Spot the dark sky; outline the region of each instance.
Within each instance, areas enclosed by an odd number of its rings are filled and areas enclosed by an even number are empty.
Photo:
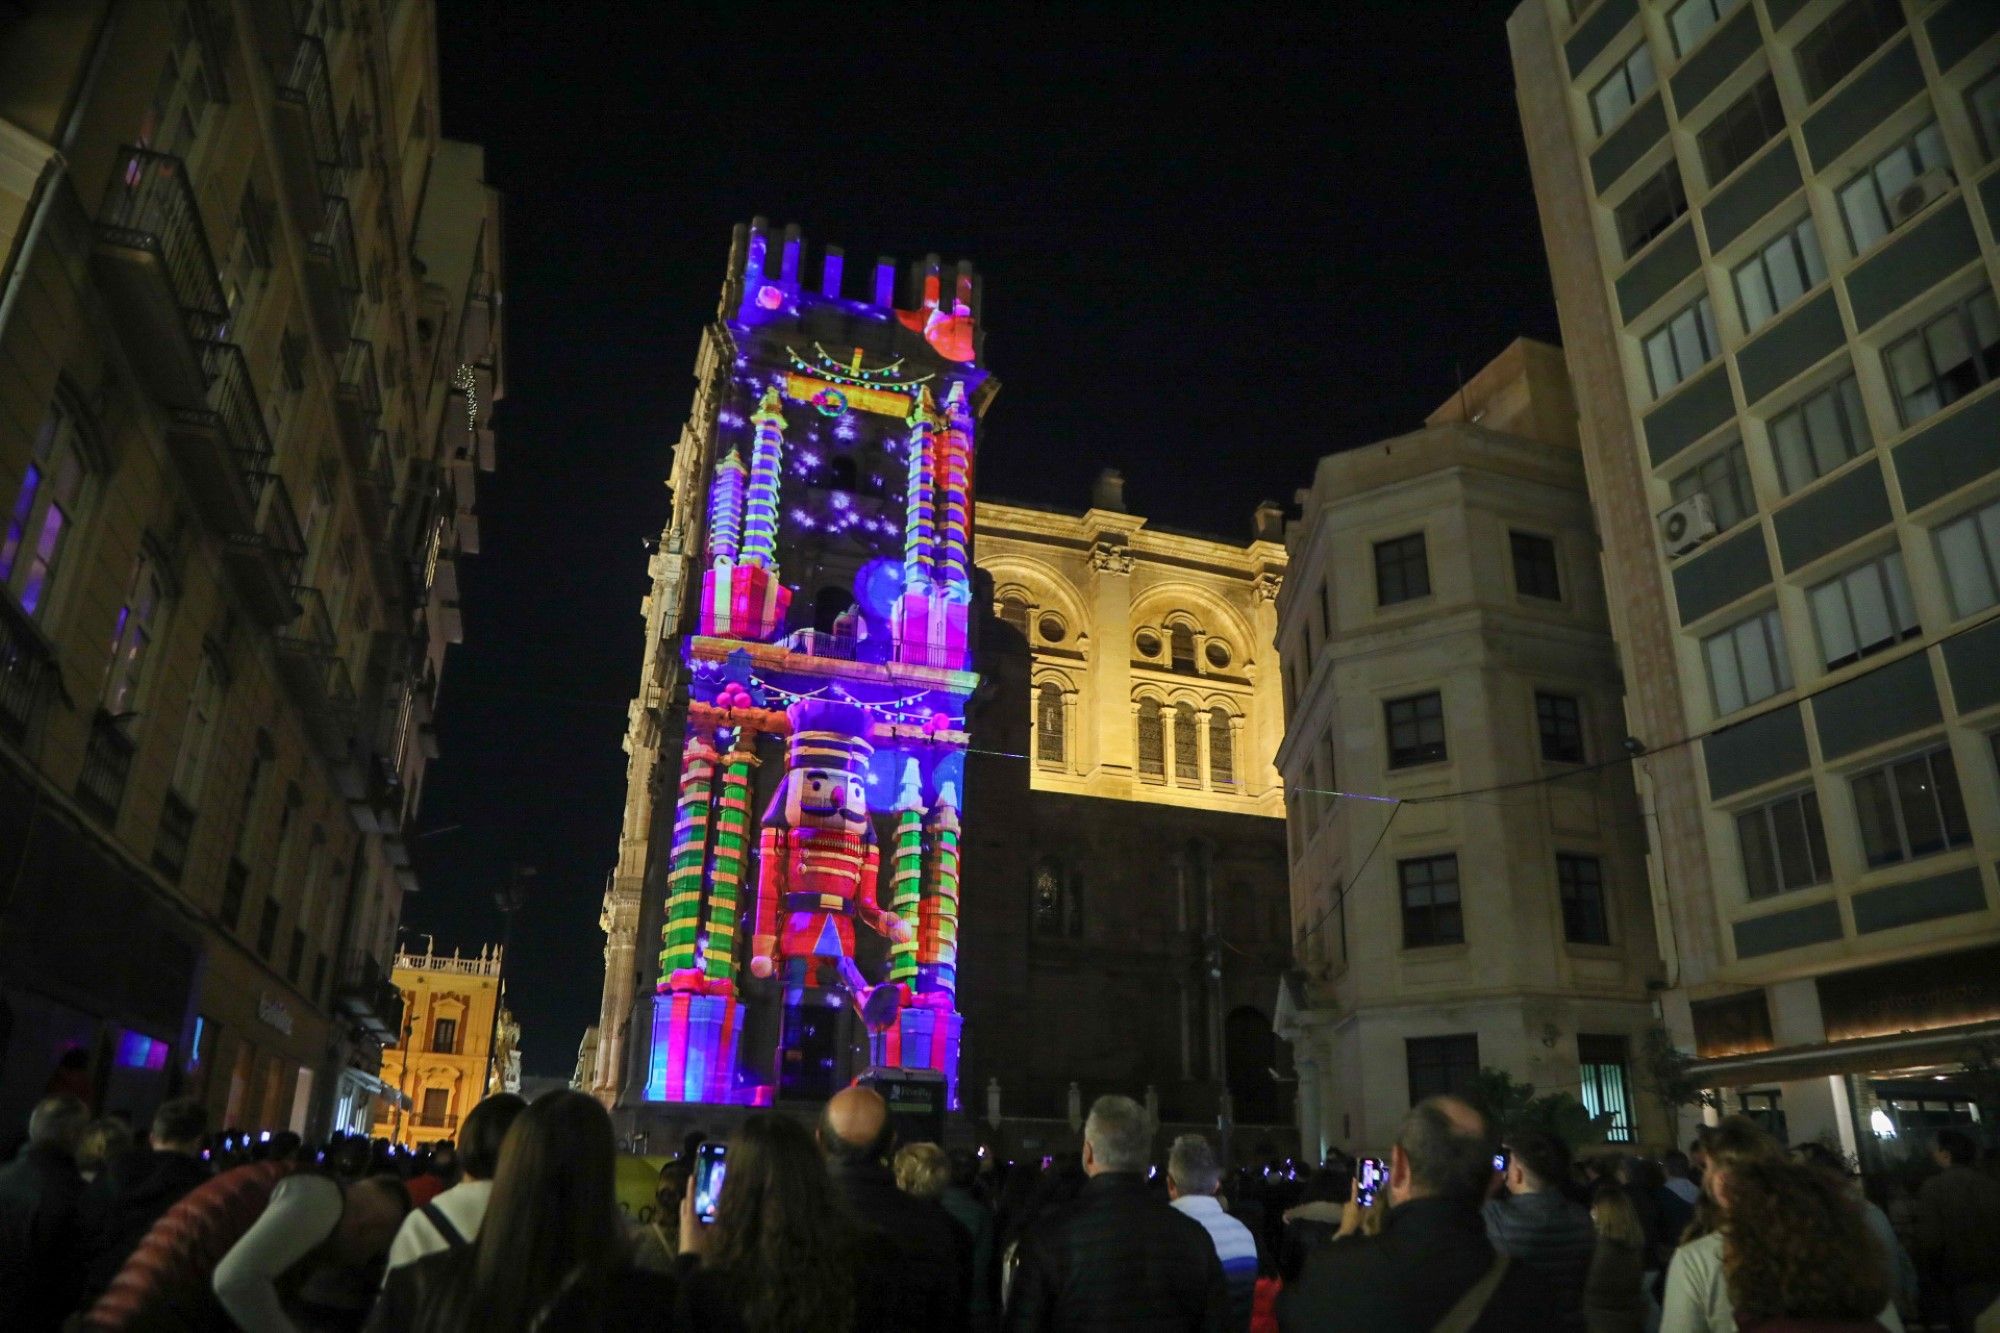
[[[922,26],[905,6],[730,4],[701,19],[690,4],[442,0],[439,39],[445,133],[487,145],[487,178],[506,194],[506,398],[498,410],[499,472],[481,479],[483,553],[460,566],[468,641],[451,656],[441,694],[442,759],[432,766],[416,844],[424,886],[405,919],[448,949],[498,937],[491,892],[515,862],[539,868],[508,970],[529,1073],[566,1075],[600,998],[600,894],[615,857],[623,794],[625,709],[639,675],[647,542],[663,527],[670,453],[689,407],[698,331],[714,312],[732,224],[758,213],[857,255],[972,257],[985,277],[986,362],[1004,384],[979,442],[985,494],[1082,507],[1099,467],[1124,469],[1132,509],[1166,525],[1244,536],[1257,500],[1290,500],[1320,454],[1413,428],[1468,375],[1520,333],[1554,340],[1556,326],[1512,92],[1503,21],[1515,0],[1345,0],[1311,21],[1274,19],[1245,6],[1223,22],[1182,22],[1139,7],[1039,18],[1024,10]]]

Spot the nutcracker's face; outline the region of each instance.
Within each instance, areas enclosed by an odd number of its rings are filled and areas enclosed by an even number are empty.
[[[786,813],[795,827],[843,828],[850,826],[858,827],[866,823],[866,796],[860,776],[836,770],[804,769],[795,774]]]

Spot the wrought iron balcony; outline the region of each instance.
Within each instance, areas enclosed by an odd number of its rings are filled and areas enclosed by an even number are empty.
[[[373,538],[384,539],[388,534],[395,501],[395,486],[391,452],[387,432],[377,429],[373,434],[366,465],[360,472],[358,494],[366,523],[370,525]]]
[[[336,644],[334,629],[323,595],[315,587],[300,585],[292,589],[293,602],[300,608],[297,617],[276,636],[276,646],[282,655],[323,660],[334,652]]]
[[[371,439],[379,424],[382,407],[381,389],[371,342],[357,338],[350,341],[341,357],[339,381],[336,392],[336,408],[343,440],[349,452],[350,460],[357,467],[365,465]]]
[[[183,873],[196,813],[177,793],[169,790],[165,798],[151,858],[152,864],[172,881],[178,883]]]
[[[52,679],[54,660],[49,646],[38,628],[9,594],[0,590],[0,735],[17,744],[24,743],[39,713],[48,683]]]
[[[309,285],[322,339],[332,351],[347,347],[362,283],[351,213],[347,200],[337,194],[324,195],[320,224],[311,236],[307,251]]]
[[[403,996],[372,956],[360,954],[350,956],[343,968],[335,997],[336,1005],[384,1045],[395,1045],[401,1036],[403,1020]]]
[[[168,433],[178,462],[205,520],[226,539],[253,533],[256,520],[256,498],[247,475],[267,468],[272,449],[241,349],[230,343],[204,341],[194,344],[207,382],[204,405],[197,408],[173,408]]]
[[[202,407],[208,385],[193,344],[219,338],[228,318],[224,294],[183,160],[142,147],[121,148],[96,224],[95,262],[139,375],[156,397],[174,408]]]
[[[278,165],[281,181],[290,198],[294,216],[303,221],[318,218],[324,178],[321,168],[340,164],[340,142],[327,55],[320,38],[302,35],[276,75],[277,95],[273,108],[273,131],[280,148]]]
[[[299,614],[292,590],[305,554],[304,538],[297,515],[282,479],[273,472],[246,469],[243,475],[252,496],[255,517],[253,531],[231,535],[225,551],[242,590],[263,623],[272,629],[289,623]]]
[[[100,709],[94,716],[75,793],[79,805],[107,826],[115,826],[136,745],[125,732],[123,722]]]

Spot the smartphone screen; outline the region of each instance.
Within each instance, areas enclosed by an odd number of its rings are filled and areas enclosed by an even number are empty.
[[[1497,1173],[1503,1173],[1508,1169],[1509,1159],[1508,1152],[1504,1149],[1494,1155],[1492,1160],[1493,1170]]]
[[[697,1145],[694,1178],[694,1209],[697,1220],[704,1224],[712,1224],[715,1220],[726,1171],[726,1144],[709,1141]]]
[[[1366,1157],[1359,1162],[1357,1200],[1362,1207],[1372,1206],[1378,1192],[1387,1177],[1381,1159]]]

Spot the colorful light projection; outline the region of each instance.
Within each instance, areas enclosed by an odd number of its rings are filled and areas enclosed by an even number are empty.
[[[894,309],[895,269],[885,260],[873,266],[871,301],[841,297],[842,256],[830,249],[817,291],[801,285],[799,235],[786,231],[778,274],[764,268],[771,243],[760,221],[745,236],[738,301],[727,324],[735,345],[730,390],[719,412],[697,633],[685,642],[689,699],[671,848],[646,1097],[661,1101],[764,1102],[780,1094],[787,1053],[748,1049],[743,1038],[752,1006],[782,1006],[785,1021],[756,1030],[803,1031],[790,1017],[808,1006],[851,1008],[866,1028],[874,1064],[943,1073],[954,1098],[961,1020],[956,1010],[960,836],[966,702],[979,680],[968,668],[973,445],[977,290],[969,265],[960,264],[949,309],[935,255],[916,272],[917,310]],[[824,345],[829,326],[866,345],[837,356]],[[837,479],[852,477],[866,457],[868,494],[838,488]],[[838,595],[852,604],[835,616],[827,603]],[[807,313],[821,339],[803,336]],[[884,477],[884,458],[905,475]]]

